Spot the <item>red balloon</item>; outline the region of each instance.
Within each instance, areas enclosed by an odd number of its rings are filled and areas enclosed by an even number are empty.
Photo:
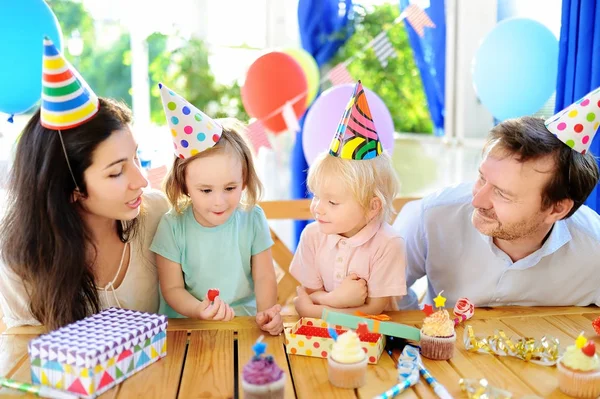
[[[306,111],[307,85],[307,80],[304,72],[298,62],[288,55],[281,52],[270,52],[258,58],[250,67],[247,73],[245,82],[241,90],[242,102],[249,115],[262,121],[263,125],[274,133],[284,132],[287,128],[281,112],[274,116],[265,118],[289,101],[297,98],[292,105],[297,119]]]

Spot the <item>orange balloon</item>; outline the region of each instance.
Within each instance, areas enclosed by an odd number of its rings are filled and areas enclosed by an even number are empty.
[[[274,51],[259,57],[250,67],[247,73],[245,82],[241,90],[242,101],[247,114],[260,120],[266,128],[275,133],[280,133],[288,129],[284,121],[281,107],[288,101],[294,100],[292,105],[296,116],[299,119],[306,109],[307,95],[307,80],[303,69],[295,59],[284,53]],[[279,112],[273,116],[267,117],[279,108]]]

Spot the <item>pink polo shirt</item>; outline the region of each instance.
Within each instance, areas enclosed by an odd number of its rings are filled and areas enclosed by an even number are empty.
[[[344,278],[353,272],[367,281],[369,297],[396,297],[406,295],[405,269],[406,265],[404,240],[389,224],[376,221],[372,221],[350,239],[339,235],[327,235],[319,231],[318,223],[311,223],[305,228],[290,267],[290,273],[305,287],[316,290],[321,289],[330,292],[339,286]],[[397,310],[397,298],[392,298],[385,310]]]

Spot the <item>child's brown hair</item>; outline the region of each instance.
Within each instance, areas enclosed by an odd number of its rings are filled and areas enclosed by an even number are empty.
[[[236,157],[240,160],[242,167],[242,173],[244,192],[241,203],[244,209],[248,209],[254,206],[260,199],[263,189],[262,185],[255,170],[253,156],[249,146],[244,138],[246,129],[242,123],[235,119],[231,118],[216,120],[224,128],[221,137],[214,147],[205,150],[192,157],[185,159],[175,158],[171,169],[165,182],[165,191],[170,203],[177,213],[181,213],[188,207],[191,202],[185,180],[187,166],[191,162],[197,159],[209,156],[213,154],[227,152]]]

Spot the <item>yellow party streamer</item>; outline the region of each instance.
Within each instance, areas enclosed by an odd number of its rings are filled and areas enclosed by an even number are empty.
[[[487,379],[482,379],[478,380],[474,379],[460,379],[459,382],[461,389],[466,394],[469,399],[512,399],[516,397],[511,392],[494,387],[489,385]],[[528,396],[522,396],[521,399],[535,399],[533,398],[542,399],[538,396],[526,395]]]
[[[475,336],[472,326],[468,325],[465,329],[463,339],[465,347],[468,351],[506,356],[516,357],[526,361],[545,366],[554,366],[558,360],[559,354],[559,340],[555,338],[543,336],[538,342],[535,338],[510,338],[501,330],[496,330],[494,335],[486,338],[479,338]]]

